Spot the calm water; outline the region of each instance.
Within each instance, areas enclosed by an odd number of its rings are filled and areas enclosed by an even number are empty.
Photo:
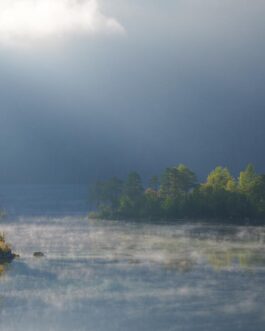
[[[10,265],[0,277],[0,331],[132,331],[199,330],[204,331],[224,330],[265,331],[265,227],[208,226],[201,224],[142,224],[123,222],[97,221],[88,220],[85,216],[87,209],[87,193],[84,187],[37,187],[14,188],[1,189],[2,203],[10,211],[10,219],[0,225],[0,230],[5,231],[8,239],[22,257]],[[47,257],[41,259],[32,258],[33,251],[43,251]]]

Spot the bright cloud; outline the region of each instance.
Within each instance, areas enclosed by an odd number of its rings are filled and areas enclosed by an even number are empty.
[[[85,34],[106,33],[124,33],[124,28],[113,18],[105,16],[101,11],[96,0],[0,0],[0,42],[13,44],[20,43],[26,43],[42,39],[66,36],[70,34],[81,33]]]

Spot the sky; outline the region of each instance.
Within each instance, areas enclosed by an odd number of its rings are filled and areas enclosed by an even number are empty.
[[[194,170],[202,181],[216,165],[229,166],[234,176],[251,161],[259,172],[265,172],[265,155],[264,151],[265,133],[265,38],[265,0],[173,0],[161,1],[151,0],[0,0],[0,184],[68,184],[77,183],[88,184],[97,179],[117,175],[123,177],[131,170],[138,170],[145,179],[161,172],[165,167],[184,163]]]

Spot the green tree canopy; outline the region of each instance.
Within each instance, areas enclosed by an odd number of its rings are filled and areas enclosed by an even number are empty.
[[[158,177],[153,177],[148,188],[144,190],[140,175],[136,172],[131,172],[124,182],[114,177],[109,180],[98,182],[94,190],[94,195],[101,218],[131,218],[140,219],[145,217],[152,218],[157,218],[159,217],[172,219],[192,217],[191,218],[221,219],[230,221],[232,219],[242,220],[259,219],[265,219],[265,175],[258,175],[252,165],[248,165],[246,169],[240,173],[238,181],[234,179],[227,168],[218,166],[209,174],[205,183],[197,184],[197,180],[195,175],[187,166],[180,164],[179,166],[167,168],[161,176],[161,183],[159,187]]]
[[[161,196],[174,199],[181,195],[182,195],[190,191],[195,186],[197,181],[196,176],[186,165],[180,164],[178,167],[167,168],[162,176],[161,184],[160,189]]]
[[[159,177],[157,176],[152,176],[149,182],[149,188],[151,188],[153,190],[157,191],[159,187]]]
[[[188,192],[197,185],[197,178],[194,172],[189,169],[188,167],[183,164],[180,164],[177,168],[177,169],[179,173],[179,184],[182,191],[187,193]]]
[[[113,177],[108,180],[104,181],[97,181],[95,185],[92,188],[90,198],[91,196],[91,200],[95,202],[96,204],[101,203],[106,203],[110,205],[110,207],[115,208],[118,206],[120,197],[122,193],[123,187],[123,181],[115,177]]]
[[[214,190],[229,190],[235,187],[235,182],[228,169],[229,168],[218,166],[208,175],[205,185],[206,188],[211,188]]]
[[[249,194],[250,193],[254,190],[260,179],[260,178],[261,177],[256,174],[254,166],[251,164],[249,164],[244,171],[240,172],[239,179],[239,188],[241,192]]]
[[[144,190],[142,183],[142,181],[140,175],[136,172],[130,172],[128,176],[126,182],[125,180],[124,189],[124,194],[128,196],[129,198],[134,199],[138,197],[143,194]]]

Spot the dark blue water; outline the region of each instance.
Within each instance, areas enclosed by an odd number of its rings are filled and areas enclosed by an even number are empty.
[[[32,216],[37,215],[41,216],[48,215],[46,216],[57,215],[63,216],[76,215],[84,215],[88,213],[89,201],[89,191],[88,186],[74,185],[63,185],[51,186],[47,185],[39,186],[33,185],[25,186],[12,185],[8,186],[0,186],[0,205],[7,213],[11,218],[15,216]]]
[[[184,223],[180,224],[159,224],[89,220],[86,215],[88,210],[86,187],[24,187],[1,190],[2,203],[9,212],[9,218],[0,225],[0,231],[5,231],[7,237],[21,257],[6,268],[0,278],[0,331],[146,331],[166,330],[203,331],[222,331],[249,330],[261,331],[265,330],[265,247],[265,228],[260,227],[211,226],[203,224]],[[34,251],[42,251],[46,256],[38,260],[32,256]]]

